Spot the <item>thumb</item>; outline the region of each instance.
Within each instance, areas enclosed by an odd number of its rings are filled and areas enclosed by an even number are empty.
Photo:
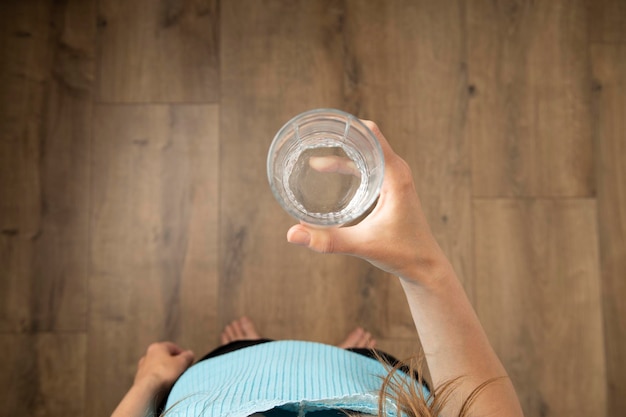
[[[297,245],[307,247],[312,250],[321,253],[346,253],[346,243],[342,237],[342,229],[338,228],[314,228],[303,224],[299,224],[291,227],[287,233],[287,238],[288,242]]]

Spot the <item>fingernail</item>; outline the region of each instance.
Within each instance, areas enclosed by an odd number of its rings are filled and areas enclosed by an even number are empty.
[[[307,232],[303,230],[295,230],[291,235],[289,241],[291,243],[304,246],[308,246],[310,242],[310,234]]]

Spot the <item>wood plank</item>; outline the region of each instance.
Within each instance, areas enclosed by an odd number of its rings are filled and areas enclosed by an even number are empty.
[[[352,107],[362,116],[377,121],[396,152],[404,158],[412,168],[415,182],[434,234],[453,264],[463,282],[471,283],[473,268],[471,194],[469,146],[464,136],[464,127],[469,96],[466,89],[467,71],[463,64],[464,56],[463,9],[458,2],[401,1],[368,3],[352,1],[346,14],[346,60],[353,63],[353,74],[351,87]],[[389,288],[385,309],[388,317],[386,335],[393,338],[409,338],[415,335],[415,327],[400,286],[393,282]]]
[[[220,320],[223,324],[245,313],[254,319],[263,333],[276,338],[291,338],[337,343],[356,325],[362,325],[378,335],[384,335],[387,327],[380,305],[386,299],[386,283],[380,273],[362,261],[342,256],[323,256],[288,244],[285,237],[288,227],[295,223],[274,200],[266,180],[265,161],[271,140],[282,124],[299,112],[318,107],[343,107],[346,102],[343,91],[346,74],[342,38],[343,4],[331,1],[270,1],[260,4],[255,1],[223,2],[221,10],[221,48],[222,100],[220,123],[221,144],[220,197]]]
[[[0,156],[2,160],[0,167],[0,228],[4,235],[17,235],[32,236],[37,233],[40,219],[40,198],[35,156],[40,143],[41,115],[45,100],[45,84],[50,66],[50,52],[47,48],[50,36],[48,21],[51,11],[45,0],[26,5],[21,2],[14,2],[3,7],[3,12],[0,16],[1,27],[0,94]]]
[[[219,99],[218,44],[218,0],[156,1],[146,0],[129,2],[122,0],[104,0],[99,2],[98,37],[100,48],[100,61],[97,99],[102,102],[131,102],[135,103],[176,102],[213,103]]]
[[[46,23],[51,11],[44,0],[28,5],[18,2],[3,6],[3,12],[0,16],[0,230],[0,332],[23,331],[33,327],[32,308],[30,301],[33,297],[32,278],[33,237],[38,233],[40,218],[40,192],[37,157],[40,139],[41,114],[45,99],[44,81],[49,67],[49,53],[48,48],[49,30]]]
[[[53,55],[43,123],[44,138],[38,156],[41,180],[41,223],[35,246],[34,268],[37,297],[33,304],[38,329],[87,330],[87,266],[89,231],[88,221],[90,174],[89,163],[91,140],[92,102],[92,88],[94,75],[95,29],[93,22],[95,15],[95,1],[73,0],[53,8],[53,20],[59,29],[53,36]]]
[[[105,415],[111,412],[132,381],[137,361],[152,341],[171,340],[202,355],[211,345],[216,334],[217,276],[217,190],[218,144],[217,137],[218,107],[213,105],[166,106],[162,105],[140,106],[104,105],[96,107],[94,119],[94,142],[91,226],[92,232],[91,258],[89,349],[89,372],[87,382],[87,415]]]
[[[42,2],[34,7],[12,5],[6,16],[9,30],[2,35],[6,46],[2,75],[2,153],[3,169],[0,175],[4,245],[11,246],[8,270],[2,281],[3,310],[0,328],[5,331],[44,330],[84,330],[86,325],[86,267],[88,232],[87,218],[89,173],[88,166],[91,126],[91,86],[93,78],[94,28],[89,19],[96,15],[93,1],[70,1],[50,6]]]
[[[30,331],[34,327],[31,301],[33,297],[32,280],[24,277],[30,278],[32,274],[33,245],[31,241],[17,238],[3,234],[0,238],[0,301],[0,333],[13,332],[23,332]]]
[[[0,334],[0,342],[3,347],[3,359],[0,363],[0,381],[3,415],[19,417],[34,416],[50,417],[64,415],[82,416],[84,411],[86,335],[82,333],[62,333],[22,334],[18,335]]]
[[[602,43],[626,43],[626,3],[622,0],[587,0],[589,12],[589,25],[590,41]]]
[[[472,178],[474,195],[486,197],[521,196],[546,197],[588,197],[594,195],[594,189],[589,90],[590,90],[586,7],[583,1],[520,2],[516,1],[492,2],[485,0],[467,3],[467,19],[469,89],[472,95],[468,115],[468,133],[472,148]]]
[[[596,149],[598,215],[602,274],[605,336],[609,394],[609,415],[626,415],[626,399],[623,394],[626,390],[626,359],[623,354],[626,350],[626,305],[623,301],[626,296],[626,218],[626,146],[624,139],[626,128],[626,45],[603,45],[593,44],[592,49],[592,64],[596,85],[594,99],[595,126],[594,130]]]
[[[586,414],[602,416],[606,415],[606,377],[601,308],[600,283],[597,242],[596,207],[594,200],[567,199],[560,200],[477,200],[474,205],[476,254],[476,309],[496,351],[504,363],[518,391],[525,414],[529,416]]]

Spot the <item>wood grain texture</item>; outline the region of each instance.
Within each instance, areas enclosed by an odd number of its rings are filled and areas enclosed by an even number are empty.
[[[97,93],[98,100],[102,102],[200,102],[207,103],[216,102],[219,96],[218,49],[218,0],[188,0],[180,1],[160,0],[156,2],[147,0],[129,2],[122,0],[104,0],[99,2],[98,23],[98,38],[100,53],[99,79]]]
[[[416,185],[434,234],[462,279],[471,282],[472,262],[470,150],[464,132],[468,100],[464,41],[463,36],[464,10],[457,2],[447,1],[442,2],[412,1],[366,3],[355,1],[348,3],[345,32],[348,40],[348,60],[353,63],[351,93],[353,110],[363,117],[377,121],[396,152],[404,158],[412,168]],[[403,322],[401,332],[405,337],[414,331],[411,316],[401,312],[391,327]],[[404,304],[390,302],[389,308],[403,308]]]
[[[355,325],[362,325],[380,336],[385,334],[384,303],[387,283],[381,273],[360,260],[339,256],[322,256],[288,244],[285,237],[288,227],[295,223],[274,200],[266,179],[265,162],[271,140],[282,124],[301,111],[317,107],[344,107],[343,91],[346,75],[342,27],[344,9],[340,3],[329,1],[307,2],[268,1],[260,8],[255,1],[234,1],[221,4],[221,75],[221,156],[220,241],[220,309],[222,325],[243,313],[256,319],[263,334],[276,338],[298,338],[337,344]]]
[[[266,180],[265,157],[274,133],[293,115],[313,107],[337,107],[378,122],[397,152],[410,163],[432,230],[451,259],[516,384],[528,417],[571,415],[626,416],[625,308],[626,244],[624,114],[626,100],[623,0],[533,2],[512,0],[459,2],[450,1],[218,0],[61,0],[10,0],[0,5],[0,339],[6,355],[0,363],[0,416],[108,415],[130,384],[139,357],[153,340],[172,339],[200,355],[217,344],[222,325],[244,313],[255,319],[263,336],[337,343],[356,325],[364,326],[378,338],[379,347],[401,358],[414,355],[420,346],[399,283],[355,258],[317,255],[286,244],[285,233],[293,222],[273,199]]]
[[[28,5],[16,2],[4,6],[0,18],[1,37],[0,58],[0,243],[0,331],[24,331],[33,327],[33,317],[31,301],[34,297],[32,285],[33,279],[33,239],[38,233],[40,217],[40,188],[38,172],[38,151],[40,140],[41,115],[45,100],[44,82],[49,68],[49,52],[47,48],[49,36],[48,20],[50,9],[45,1]]]
[[[94,27],[88,23],[95,12],[94,1],[71,1],[60,4],[35,3],[31,8],[14,5],[7,17],[16,17],[7,22],[7,30],[2,37],[5,44],[2,77],[2,142],[0,182],[2,208],[0,219],[4,244],[13,259],[1,284],[6,290],[0,296],[7,299],[2,305],[7,307],[0,322],[0,328],[6,331],[39,330],[86,330],[86,294],[88,224],[87,220],[89,173],[88,163],[91,128],[91,91],[94,67]]]
[[[171,340],[200,354],[212,346],[216,334],[217,278],[217,107],[209,105],[175,106],[154,105],[150,106],[97,106],[94,119],[94,143],[91,227],[92,233],[90,295],[91,315],[89,335],[88,415],[101,415],[110,413],[132,381],[137,361],[150,343],[160,340]]]
[[[86,330],[88,307],[87,303],[88,249],[89,231],[88,226],[90,171],[89,165],[92,118],[92,90],[94,75],[95,29],[92,23],[95,15],[95,1],[73,0],[54,8],[51,27],[57,29],[53,32],[52,59],[42,135],[43,139],[38,158],[41,189],[41,223],[35,245],[34,272],[36,277],[37,298],[33,305],[37,327],[41,329],[76,330]]]
[[[587,2],[589,13],[590,28],[589,29],[591,42],[606,43],[626,43],[626,3],[622,0],[588,0]]]
[[[46,1],[42,0],[29,5],[15,2],[3,6],[3,11],[0,15],[2,32],[1,40],[0,81],[0,120],[1,126],[0,156],[2,160],[0,167],[0,207],[2,214],[0,221],[2,233],[6,236],[21,234],[32,237],[36,235],[39,225],[40,196],[37,170],[33,168],[39,147],[42,121],[41,116],[45,100],[45,82],[49,74],[51,53],[47,46],[50,37],[49,20],[51,10]]]
[[[587,20],[585,3],[581,1],[521,2],[512,0],[497,2],[479,1],[467,3],[467,26],[469,83],[472,96],[468,116],[468,133],[472,148],[472,179],[474,196],[486,197],[519,196],[542,197],[589,197],[594,195],[592,146],[590,130],[590,82],[587,37]]]
[[[626,415],[626,399],[623,394],[626,390],[626,359],[624,355],[626,351],[626,304],[623,299],[626,294],[626,204],[626,142],[623,135],[626,130],[626,45],[603,45],[595,44],[592,48],[592,64],[596,85],[594,97],[596,158],[598,185],[598,215],[602,274],[604,318],[609,395],[609,415]]]
[[[58,416],[65,415],[82,416],[84,411],[86,338],[84,333],[42,333],[37,335],[31,334],[16,335],[0,334],[0,342],[3,347],[3,359],[0,363],[0,380],[2,408],[0,415],[20,417],[33,416]]]
[[[476,279],[481,282],[476,288],[476,309],[496,351],[503,361],[516,387],[526,416],[555,416],[579,414],[606,416],[606,371],[603,338],[595,201],[590,200],[568,199],[561,200],[476,200],[474,208],[475,219]]]

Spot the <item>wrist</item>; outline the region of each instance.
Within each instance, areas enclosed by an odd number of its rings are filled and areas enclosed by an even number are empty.
[[[156,380],[150,382],[150,378],[143,377],[135,380],[133,384],[120,403],[113,412],[111,417],[145,416],[154,415],[155,407],[158,402],[161,391]]]
[[[438,246],[427,251],[420,251],[420,255],[415,257],[400,273],[399,277],[403,285],[413,286],[417,286],[423,289],[435,288],[455,275],[453,268],[448,259]]]
[[[156,395],[168,388],[166,383],[157,377],[153,375],[145,375],[140,378],[135,380],[133,384],[133,388],[138,391],[146,393],[152,395]]]

